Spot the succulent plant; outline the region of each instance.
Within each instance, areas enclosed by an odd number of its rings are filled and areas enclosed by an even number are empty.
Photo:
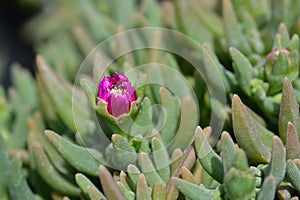
[[[24,27],[24,32],[37,50],[35,79],[21,67],[14,66],[12,72],[13,85],[7,92],[1,87],[0,95],[0,199],[109,199],[113,200],[126,199],[148,200],[173,199],[298,199],[300,194],[300,125],[299,104],[300,100],[299,55],[299,1],[265,0],[247,0],[243,3],[236,0],[181,0],[157,2],[153,0],[129,1],[104,0],[100,1],[78,1],[71,3],[67,1],[47,2],[47,6],[52,5],[52,11],[43,12]]]

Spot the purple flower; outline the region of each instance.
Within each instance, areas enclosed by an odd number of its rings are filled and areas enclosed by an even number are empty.
[[[126,76],[122,74],[115,72],[114,76],[112,77],[104,77],[104,79],[100,82],[98,90],[98,100],[102,100],[106,102],[107,104],[107,110],[112,116],[117,117],[123,114],[129,113],[131,106],[132,102],[137,100],[137,97],[136,90],[131,84]]]

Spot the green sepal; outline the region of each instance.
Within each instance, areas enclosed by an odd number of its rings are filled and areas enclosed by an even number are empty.
[[[132,126],[130,128],[130,133],[129,131],[130,136],[143,136],[149,134],[150,131],[151,133],[152,124],[152,120],[149,114],[151,110],[151,103],[149,98],[147,97],[145,97],[141,103],[140,106],[139,110],[137,114],[134,118]]]

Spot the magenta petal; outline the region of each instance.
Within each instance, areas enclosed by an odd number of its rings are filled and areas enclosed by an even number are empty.
[[[118,83],[118,81],[123,82],[128,82],[128,79],[125,75],[121,74],[120,74],[117,72],[116,71],[113,77]]]
[[[104,77],[104,79],[100,82],[98,92],[98,98],[99,98],[107,102],[108,101],[108,97],[110,94],[110,89],[111,85],[110,80],[112,78],[108,77]]]
[[[109,113],[114,116],[117,117],[121,116],[120,115],[128,113],[130,109],[130,104],[127,97],[123,95],[110,95],[109,98],[108,102],[108,106],[107,108]]]
[[[137,98],[136,89],[132,86],[130,82],[125,82],[127,83],[123,83],[123,85],[126,90],[126,95],[129,100],[129,102],[132,102],[136,100]]]

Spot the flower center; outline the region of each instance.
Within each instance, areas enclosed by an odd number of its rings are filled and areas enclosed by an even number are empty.
[[[122,84],[118,84],[114,86],[110,91],[110,93],[115,95],[118,96],[123,95],[126,91],[126,90],[123,86]]]

